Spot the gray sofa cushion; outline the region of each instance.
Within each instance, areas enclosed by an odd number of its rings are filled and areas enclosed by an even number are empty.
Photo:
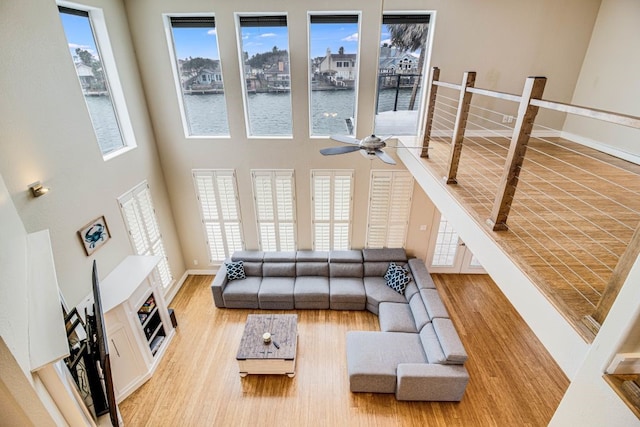
[[[296,277],[305,276],[316,276],[329,277],[329,264],[325,261],[326,262],[304,261],[296,261]]]
[[[296,271],[296,262],[263,262],[262,269],[263,277],[287,277],[291,278],[295,277]]]
[[[426,359],[418,333],[358,331],[349,331],[346,336],[347,367],[348,371],[351,391],[356,392],[394,393],[396,388],[396,367],[402,363],[425,363]]]
[[[421,363],[423,364],[399,364],[397,368],[397,373],[398,381],[395,395],[397,400],[420,401],[458,401],[462,400],[469,378],[468,372],[464,366],[460,365],[444,365]]]
[[[466,352],[454,326],[452,321],[448,319],[437,318],[432,321],[435,333],[440,343],[445,359],[445,364],[464,364],[468,357]]]
[[[419,292],[419,290],[416,285],[414,280],[412,279],[407,285],[405,289],[405,293],[404,294],[407,301],[410,301],[413,296]]]
[[[354,263],[362,263],[363,259],[361,250],[344,250],[342,251],[336,250],[329,252],[329,262]]]
[[[294,309],[294,278],[288,277],[263,277],[258,294],[259,308],[264,309]]]
[[[390,262],[379,261],[381,262],[363,262],[364,272],[364,276],[378,276],[382,277],[387,271]]]
[[[262,275],[262,267],[263,263],[261,262],[243,261],[243,264],[246,276],[256,276],[261,277]]]
[[[330,262],[329,265],[330,277],[340,277],[363,278],[363,267],[362,263],[338,263]]]
[[[391,261],[402,262],[406,262],[407,258],[405,250],[402,248],[368,248],[362,250],[363,258],[365,262],[374,262],[378,261],[379,262],[383,261],[387,263]]]
[[[414,319],[409,306],[407,303],[387,302],[380,302],[378,309],[378,317],[381,331],[386,332],[398,332],[417,333]]]
[[[421,329],[419,336],[423,346],[423,349],[426,355],[428,362],[434,364],[443,364],[446,362],[446,358],[442,349],[437,335],[436,334],[432,323],[428,323]]]
[[[421,294],[415,294],[409,302],[410,307],[415,323],[416,330],[419,331],[430,321],[430,318],[420,295]]]
[[[264,252],[264,256],[263,261],[266,262],[296,262],[296,251],[267,251],[269,252]]]
[[[389,302],[408,303],[404,295],[398,293],[388,286],[383,277],[364,277],[363,281],[365,289],[367,302],[367,309],[373,313],[378,315],[378,305],[382,302]]]
[[[307,276],[299,276],[295,278],[294,291],[294,304],[296,309],[329,309],[330,305],[329,298],[329,280],[327,277]]]
[[[439,318],[449,318],[449,314],[436,289],[421,289],[420,294],[421,296],[430,319]]]
[[[331,278],[329,282],[330,294],[330,308],[336,310],[364,310],[366,305],[366,297],[365,290],[362,279],[358,278]]]
[[[329,252],[325,251],[310,251],[297,251],[296,256],[296,261],[321,262],[327,263],[329,258]]]
[[[229,308],[258,308],[258,294],[262,280],[261,277],[248,276],[247,278],[233,281],[227,283],[222,294],[225,306]]]
[[[424,263],[421,259],[413,258],[408,261],[409,266],[414,280],[416,284],[419,289],[437,289]]]
[[[258,262],[262,262],[265,253],[262,251],[237,251],[232,254],[231,261],[238,261],[240,260],[245,261]]]

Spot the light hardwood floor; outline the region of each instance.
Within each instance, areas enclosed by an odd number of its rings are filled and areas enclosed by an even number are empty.
[[[377,316],[365,311],[298,310],[299,322],[298,358],[296,376],[239,376],[235,357],[247,315],[260,310],[218,309],[214,307],[209,285],[213,276],[190,276],[172,303],[179,324],[176,335],[153,377],[119,406],[126,426],[414,426],[546,426],[570,382],[488,276],[482,275],[434,275],[434,279],[469,355],[467,365],[471,380],[461,403],[427,402],[397,402],[392,394],[350,393],[346,368],[345,335],[348,330],[378,330]]]

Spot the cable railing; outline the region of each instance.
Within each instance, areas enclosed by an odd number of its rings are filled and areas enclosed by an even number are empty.
[[[539,287],[585,338],[592,338],[608,311],[609,298],[602,298],[621,286],[623,269],[629,264],[627,249],[636,237],[640,216],[640,166],[617,159],[605,153],[561,137],[565,116],[573,114],[618,125],[640,129],[640,118],[632,116],[555,102],[542,99],[546,78],[528,78],[521,96],[475,87],[475,72],[466,72],[460,84],[439,81],[439,70],[434,69],[427,87],[430,91],[422,153],[427,165],[445,177],[450,189],[482,226],[488,227],[494,238]],[[537,123],[539,110],[544,112],[544,124]]]

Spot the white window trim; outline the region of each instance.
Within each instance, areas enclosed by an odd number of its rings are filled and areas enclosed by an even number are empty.
[[[207,13],[171,13],[169,14],[163,14],[163,21],[167,43],[173,77],[174,84],[176,91],[177,101],[180,111],[184,135],[186,139],[200,140],[205,139],[230,139],[230,134],[226,135],[191,135],[189,132],[188,119],[186,113],[180,80],[177,58],[175,52],[171,21],[171,17],[211,17],[215,18],[215,14]],[[223,76],[225,75],[223,68],[223,62],[220,57],[220,69]],[[220,54],[218,39],[216,36],[216,42],[219,55]],[[225,104],[228,98],[225,92]],[[227,115],[230,108],[227,103]],[[228,127],[230,132],[230,127],[227,116]]]
[[[128,233],[130,242],[134,251],[138,255],[157,255],[163,257],[157,267],[158,273],[164,289],[168,289],[175,281],[171,272],[158,220],[149,185],[145,180],[143,182],[119,197],[117,200],[119,204],[124,223]],[[148,224],[143,218],[141,205],[146,200],[150,203],[145,207],[150,211],[151,215],[152,226],[156,229],[157,239],[151,239]],[[135,225],[138,229],[134,231],[134,224],[131,224],[125,211],[126,207],[129,203],[133,203],[134,212],[138,221]],[[136,243],[136,238],[133,234],[141,234],[142,241]],[[143,245],[143,250],[138,250],[138,244]]]
[[[244,249],[244,240],[242,222],[242,217],[239,204],[237,182],[235,170],[231,169],[193,169],[192,173],[195,193],[198,200],[198,207],[200,214],[202,226],[208,253],[209,253],[210,265],[220,265],[224,259],[215,258],[212,249],[212,244],[209,240],[207,229],[207,223],[220,223],[221,237],[221,244],[223,248],[225,258],[231,257],[232,253],[229,243],[226,237],[225,224],[237,224],[239,231],[239,236],[241,249]],[[218,182],[214,179],[219,176],[227,176],[232,178],[235,203],[237,218],[236,220],[225,219],[221,211]],[[200,191],[198,186],[197,179],[210,177],[214,190],[217,215],[218,220],[206,220],[203,210]]]
[[[355,175],[353,170],[322,170],[316,169],[311,171],[311,204],[312,226],[312,242],[314,250],[318,250],[316,247],[317,236],[316,235],[316,223],[323,223],[329,224],[329,250],[335,249],[334,225],[338,223],[344,223],[348,224],[347,240],[349,243],[347,247],[342,249],[350,249],[351,245],[353,206],[353,199],[354,181]],[[337,221],[334,219],[335,187],[335,176],[346,176],[350,177],[349,201],[349,216],[348,220]],[[316,214],[315,203],[315,176],[326,176],[330,177],[329,203],[329,221],[315,219]]]
[[[310,55],[311,49],[311,15],[358,15],[358,37],[359,37],[355,68],[357,73],[355,92],[355,101],[353,121],[353,130],[352,135],[344,134],[348,136],[353,136],[357,135],[358,111],[359,97],[360,75],[361,43],[360,39],[362,22],[362,11],[336,11],[330,12],[326,11],[307,11],[307,39],[308,43],[307,48],[308,56],[307,60],[308,90],[308,117],[309,139],[321,139],[325,140],[331,135],[313,135],[312,98],[312,80],[311,59]]]
[[[102,9],[79,4],[65,1],[58,1],[57,5],[83,11],[88,12],[90,22],[102,65],[104,69],[106,79],[124,145],[123,147],[103,155],[99,145],[98,147],[105,162],[136,148],[137,144],[133,127],[128,110],[124,93],[117,69],[115,57],[112,48],[103,11]]]
[[[274,224],[275,234],[276,250],[297,250],[297,232],[296,209],[295,182],[294,169],[283,169],[281,170],[251,170],[252,184],[258,238],[260,246],[260,250],[265,251],[261,226],[264,223]],[[274,216],[272,220],[261,219],[258,204],[258,190],[256,184],[256,177],[269,177],[271,188],[271,206]],[[290,180],[291,192],[292,220],[283,220],[280,213],[276,186],[278,177],[283,178],[287,178]],[[290,224],[293,229],[293,241],[294,247],[283,249],[281,238],[281,224]]]
[[[240,17],[263,16],[285,16],[287,19],[287,49],[289,52],[289,69],[291,75],[290,42],[290,36],[288,24],[288,12],[265,12],[261,13],[241,12],[235,12],[234,17],[236,28],[237,44],[240,78],[243,102],[245,129],[247,139],[274,140],[293,140],[293,130],[294,126],[293,115],[293,92],[290,92],[291,110],[291,116],[292,126],[290,135],[253,135],[251,132],[249,107],[248,104],[248,97],[244,74],[244,68],[242,43],[242,29],[240,23]]]
[[[414,181],[412,176],[408,171],[392,170],[372,170],[370,180],[369,201],[367,221],[366,247],[378,248],[383,247],[405,247],[406,239],[411,210]],[[389,179],[389,190],[387,204],[375,200],[375,187],[380,179]],[[384,237],[376,242],[372,232],[374,226]],[[401,240],[393,231],[402,227]],[[378,212],[377,216],[372,213],[374,209]],[[372,218],[376,216],[380,218]]]

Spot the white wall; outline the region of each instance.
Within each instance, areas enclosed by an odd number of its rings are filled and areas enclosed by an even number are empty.
[[[130,42],[127,20],[121,1],[91,1],[91,5],[102,6],[136,138],[137,148],[106,162],[102,158],[75,72],[55,2],[51,0],[26,0],[17,2],[0,1],[0,49],[4,58],[0,63],[0,127],[2,134],[0,141],[0,171],[27,232],[50,229],[59,285],[69,305],[74,306],[90,292],[92,259],[97,259],[100,276],[104,278],[125,256],[133,253],[116,200],[117,197],[145,179],[149,181],[173,274],[178,278],[185,272],[180,244],[174,225],[170,205],[158,159],[153,131],[149,119],[133,48]],[[112,239],[91,257],[86,256],[76,231],[82,226],[100,215],[105,215]],[[28,194],[27,185],[39,179],[52,190],[45,196],[35,199]]]
[[[640,2],[633,0],[603,0],[590,43],[571,103],[629,115],[640,116],[640,77],[640,56],[637,51],[640,44],[640,32],[637,27],[640,17]],[[597,144],[602,144],[611,149],[619,151],[618,155],[636,162],[640,162],[640,130],[605,123],[576,116],[567,116],[564,131]]]
[[[204,0],[138,0],[125,3],[162,163],[172,201],[177,227],[182,240],[185,264],[194,269],[193,259],[201,266],[208,265],[208,257],[190,171],[195,168],[235,168],[237,173],[246,247],[252,249],[258,246],[249,170],[253,168],[294,168],[296,175],[298,238],[300,249],[311,248],[310,195],[310,170],[316,168],[354,168],[356,174],[352,242],[354,248],[363,247],[365,240],[370,168],[387,168],[380,162],[371,163],[358,154],[322,158],[316,150],[336,144],[328,140],[309,139],[308,98],[307,10],[362,11],[361,66],[359,77],[358,137],[372,133],[374,120],[376,67],[365,66],[377,62],[382,1],[358,0],[350,1],[328,0],[324,2],[268,0],[244,0],[240,2],[211,2]],[[459,1],[385,0],[384,11],[409,10],[428,10],[436,12],[432,64],[441,67],[443,79],[458,82],[466,70],[478,71],[478,86],[519,93],[528,75],[547,75],[550,80],[547,91],[556,99],[570,100],[600,1],[567,0],[563,1],[514,2],[506,0],[483,2]],[[293,113],[293,139],[249,139],[246,134],[241,95],[242,85],[233,12],[287,12],[290,37],[291,73]],[[215,14],[229,118],[230,138],[185,138],[182,125],[162,13],[206,12]],[[433,205],[417,196],[411,218],[407,248],[410,253],[420,256],[426,253],[427,232],[421,232],[418,226],[431,222],[422,215],[432,213]]]

